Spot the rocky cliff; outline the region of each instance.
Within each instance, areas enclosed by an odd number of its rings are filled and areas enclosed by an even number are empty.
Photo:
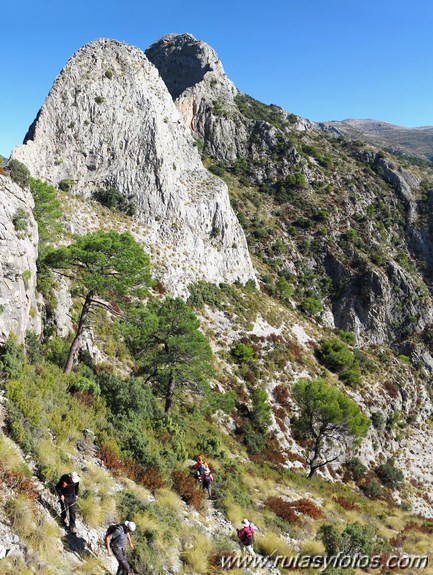
[[[222,64],[213,48],[189,34],[176,35],[172,34],[162,38],[147,49],[146,54],[149,59],[158,69],[185,123],[189,127],[196,138],[203,142],[205,151],[217,159],[232,163],[250,153],[257,157],[264,156],[276,143],[278,135],[274,127],[263,122],[256,122],[241,112],[239,107],[244,101],[244,97],[225,74]],[[275,114],[282,126],[290,124],[301,131],[313,126],[309,122],[290,114],[275,106]],[[249,103],[247,97],[246,108]]]
[[[22,341],[27,330],[32,330],[39,333],[41,329],[40,317],[36,295],[36,267],[38,239],[37,226],[32,211],[34,204],[31,195],[5,176],[0,175],[0,340],[5,341],[10,333],[15,333]]]
[[[114,189],[123,196],[145,228],[149,243],[159,245],[162,251],[172,250],[171,270],[161,279],[173,293],[185,293],[189,283],[199,278],[213,282],[238,280],[244,283],[254,275],[243,231],[230,206],[226,184],[204,169],[190,133],[184,126],[167,90],[156,69],[139,49],[113,40],[102,39],[93,42],[78,51],[63,69],[26,137],[25,144],[15,149],[12,156],[26,165],[34,176],[87,198]]]

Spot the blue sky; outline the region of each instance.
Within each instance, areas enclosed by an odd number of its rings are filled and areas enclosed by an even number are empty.
[[[96,38],[107,37],[130,43],[144,50],[165,34],[188,32],[211,45],[217,52],[228,75],[240,90],[264,102],[277,104],[291,112],[315,121],[340,120],[347,118],[371,118],[409,127],[433,125],[433,41],[433,3],[429,0],[267,0],[198,1],[186,0],[122,0],[77,0],[73,2],[16,0],[2,4],[0,41],[2,86],[0,92],[0,154],[7,157],[14,146],[20,144],[61,69],[77,49]]]

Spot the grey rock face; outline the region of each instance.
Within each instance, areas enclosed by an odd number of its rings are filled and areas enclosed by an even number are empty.
[[[35,293],[36,285],[36,268],[38,237],[37,225],[33,217],[32,210],[34,205],[31,195],[23,190],[8,178],[0,175],[0,341],[5,341],[10,333],[15,333],[22,342],[26,332],[29,328],[39,333],[41,328],[40,319]]]
[[[357,270],[350,270],[341,265],[333,255],[329,253],[324,262],[325,268],[333,280],[334,295],[332,312],[337,326],[354,332],[358,341],[371,344],[386,343],[395,340],[403,331],[415,328],[420,331],[433,320],[433,309],[431,305],[426,305],[426,296],[415,282],[402,268],[391,261],[385,270],[361,269]]]
[[[173,267],[167,270],[163,279],[171,292],[183,292],[188,284],[199,279],[217,282],[245,281],[255,277],[243,231],[230,205],[226,184],[204,169],[190,132],[185,127],[157,70],[139,49],[113,40],[99,39],[85,46],[76,53],[63,69],[28,134],[25,145],[15,148],[12,155],[26,165],[34,176],[58,186],[66,183],[72,193],[90,197],[97,191],[114,188],[122,193],[136,209],[136,216],[146,228],[148,237],[166,251],[173,251]]]
[[[206,152],[214,158],[229,163],[234,163],[238,158],[259,159],[263,161],[270,155],[282,133],[266,122],[246,117],[241,112],[235,97],[242,95],[226,75],[216,52],[206,43],[195,39],[191,34],[176,35],[172,34],[162,38],[147,50],[146,54],[158,69],[185,123],[191,130],[195,137],[203,141]],[[312,123],[289,114],[278,107],[282,123],[291,124],[293,128],[304,131],[313,127]],[[271,162],[265,160],[265,169],[272,170]],[[258,172],[257,181],[265,179],[265,174]],[[266,177],[273,177],[268,172]]]
[[[190,34],[175,35],[171,34],[163,38],[148,48],[146,55],[157,68],[186,124],[196,136],[204,140],[206,147],[211,155],[229,161],[234,161],[236,157],[245,155],[249,135],[248,124],[241,115],[234,101],[235,96],[239,93],[233,83],[229,80],[215,51],[207,44],[197,40]]]

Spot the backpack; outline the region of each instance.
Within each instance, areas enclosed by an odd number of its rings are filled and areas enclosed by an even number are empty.
[[[249,527],[245,527],[238,532],[239,539],[241,540],[243,544],[248,546],[253,544],[253,533],[252,531]]]
[[[121,527],[121,525],[119,524],[113,524],[109,525],[106,531],[104,539],[109,535],[111,535],[116,529]]]

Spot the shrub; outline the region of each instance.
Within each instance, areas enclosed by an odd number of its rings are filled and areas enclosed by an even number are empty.
[[[293,509],[293,504],[279,497],[274,496],[268,498],[265,502],[265,506],[272,511],[278,516],[290,524],[295,524],[299,523],[299,518]]]
[[[0,345],[0,370],[3,371],[7,378],[11,379],[19,377],[24,360],[24,353],[15,335],[11,333],[4,344]]]
[[[67,179],[63,179],[65,180],[61,180],[58,185],[59,189],[65,192],[69,192],[71,187],[77,183],[77,181],[75,180]]]
[[[28,214],[23,208],[18,208],[13,217],[12,222],[16,231],[19,232],[24,232],[27,230],[28,226],[29,215]]]
[[[266,431],[270,423],[271,419],[270,413],[272,408],[268,401],[266,391],[259,387],[253,392],[253,404],[252,421],[256,428],[262,433]]]
[[[322,517],[322,513],[316,506],[313,502],[305,498],[301,498],[301,499],[291,502],[292,507],[301,513],[309,516],[314,519],[318,519]]]
[[[323,311],[323,306],[320,300],[316,298],[310,297],[306,297],[301,299],[300,306],[301,310],[305,312],[308,315],[312,316],[316,316]]]
[[[361,462],[359,458],[354,457],[346,462],[346,467],[351,476],[354,481],[358,481],[367,471],[367,467]]]
[[[353,353],[343,341],[336,337],[333,337],[322,340],[319,356],[323,364],[329,369],[335,372],[345,383],[354,388],[361,380],[361,375],[359,362]]]
[[[363,491],[366,496],[372,499],[376,499],[381,497],[382,493],[382,489],[380,483],[374,480],[372,480],[363,486]]]
[[[382,429],[385,424],[385,418],[382,412],[378,411],[371,413],[371,419],[373,426],[377,429]]]
[[[214,174],[218,176],[219,177],[223,177],[225,173],[225,168],[222,166],[218,164],[211,164],[208,169]]]
[[[376,473],[380,479],[383,485],[388,486],[393,488],[397,488],[401,486],[402,482],[404,481],[404,477],[403,472],[399,469],[388,463],[386,463],[381,465],[376,469]]]
[[[250,345],[240,342],[238,342],[232,349],[232,353],[239,363],[246,363],[253,359],[254,355],[254,350]]]
[[[196,479],[188,474],[180,470],[175,470],[172,474],[173,486],[183,500],[188,504],[198,510],[201,507],[204,496],[204,492],[198,488]]]
[[[356,522],[346,526],[342,532],[338,531],[333,525],[325,524],[319,530],[318,535],[324,545],[328,555],[336,555],[340,553],[344,555],[353,555],[357,554],[364,555],[369,555],[382,552],[385,548],[385,542],[374,527],[370,525],[364,525],[358,522]]]
[[[24,164],[19,161],[15,159],[11,159],[7,165],[7,168],[9,172],[11,179],[20,186],[24,188],[28,186],[30,177],[30,173],[28,169]]]
[[[106,207],[110,209],[119,211],[131,216],[135,214],[136,209],[132,202],[127,198],[118,190],[112,187],[113,188],[103,189],[97,190],[94,194],[94,198],[100,203]]]

